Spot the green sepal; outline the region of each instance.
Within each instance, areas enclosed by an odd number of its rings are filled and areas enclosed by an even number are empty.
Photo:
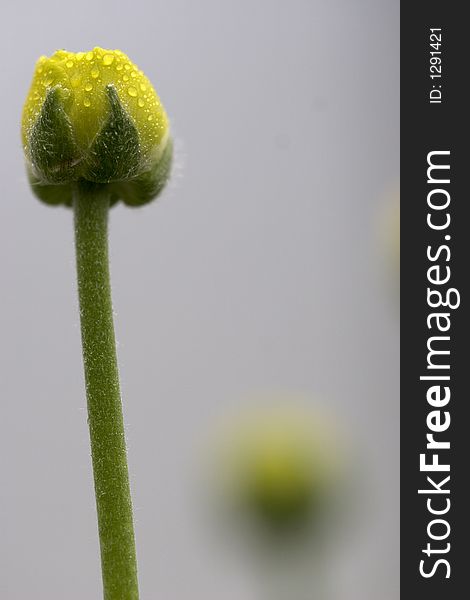
[[[31,130],[29,138],[29,149],[34,173],[38,180],[45,184],[58,184],[72,181],[77,179],[81,160],[81,154],[74,140],[71,123],[64,109],[67,92],[58,86],[48,89],[41,111]]]
[[[113,201],[122,200],[127,206],[140,206],[149,202],[159,195],[165,186],[169,178],[171,169],[173,154],[173,146],[171,138],[167,144],[160,158],[151,169],[142,173],[133,179],[126,181],[116,182],[110,186]]]
[[[64,109],[64,90],[58,87],[49,90],[40,115],[31,132],[31,150],[32,164],[27,165],[28,176],[32,190],[37,197],[46,204],[72,206],[73,187],[79,181],[86,182],[108,192],[111,206],[121,200],[129,206],[138,206],[148,203],[161,193],[169,178],[172,164],[173,146],[171,139],[167,142],[162,154],[153,164],[142,172],[142,159],[138,132],[133,122],[122,105],[114,86],[109,85],[106,89],[110,105],[110,114],[85,155],[81,155],[75,144],[69,119]]]
[[[31,188],[36,197],[44,203],[52,206],[61,205],[72,206],[72,184],[45,184],[35,176],[28,167],[28,177]]]
[[[106,122],[96,137],[88,152],[86,167],[83,174],[85,179],[98,183],[109,183],[115,181],[125,180],[134,177],[138,172],[141,165],[141,152],[138,132],[131,118],[121,104],[116,88],[112,85],[107,85],[106,90],[110,107],[110,112]]]

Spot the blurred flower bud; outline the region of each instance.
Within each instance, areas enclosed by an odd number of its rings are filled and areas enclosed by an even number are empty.
[[[152,85],[142,72],[121,51],[96,48],[92,51],[73,53],[59,50],[50,58],[42,57],[38,60],[31,87],[23,109],[22,138],[30,181],[33,189],[40,199],[50,204],[64,203],[70,205],[72,200],[72,185],[80,179],[100,185],[107,184],[112,204],[120,199],[131,205],[143,204],[156,196],[163,188],[168,178],[171,166],[172,150],[168,118]]]
[[[226,497],[238,515],[268,532],[285,534],[295,532],[305,533],[312,525],[316,527],[325,515],[340,481],[339,440],[334,437],[324,419],[319,419],[303,410],[295,410],[286,402],[285,406],[262,410],[248,415],[224,434],[221,469]]]
[[[388,190],[384,196],[380,206],[380,210],[377,216],[377,225],[376,242],[378,262],[378,267],[380,270],[380,277],[381,281],[393,302],[393,304],[396,308],[400,287],[400,197],[399,186],[395,185],[392,189]]]
[[[390,198],[384,210],[382,226],[382,234],[384,247],[387,259],[394,273],[399,273],[400,261],[400,197],[399,192],[395,192]]]

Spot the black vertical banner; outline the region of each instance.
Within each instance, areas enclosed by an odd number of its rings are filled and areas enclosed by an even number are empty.
[[[468,281],[470,277],[470,198],[469,184],[470,156],[468,145],[470,137],[469,66],[469,29],[464,15],[465,3],[429,0],[401,3],[401,441],[401,599],[461,599],[469,595],[467,582],[470,575],[470,516],[466,510],[470,505],[470,378],[470,298]]]

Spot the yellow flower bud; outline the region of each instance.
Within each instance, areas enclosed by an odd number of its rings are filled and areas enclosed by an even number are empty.
[[[233,503],[238,513],[248,517],[272,531],[283,532],[303,530],[311,520],[315,521],[330,501],[339,480],[340,462],[338,448],[331,433],[327,433],[326,421],[318,421],[306,411],[281,406],[250,413],[242,420],[223,432],[224,440],[217,454],[222,458],[220,469],[223,487],[229,503]]]
[[[168,176],[171,160],[171,143],[168,117],[151,83],[143,73],[122,51],[97,48],[91,51],[75,53],[59,50],[50,58],[42,57],[38,60],[30,90],[24,106],[22,121],[22,141],[33,188],[43,200],[54,203],[59,192],[55,188],[60,185],[60,194],[68,204],[66,186],[81,179],[100,184],[110,184],[113,201],[121,198],[128,203],[137,204],[147,201],[162,189]]]

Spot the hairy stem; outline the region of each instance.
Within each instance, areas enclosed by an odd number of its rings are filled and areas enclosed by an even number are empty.
[[[109,207],[109,196],[99,187],[83,183],[77,184],[74,193],[75,237],[81,329],[90,437],[101,554],[104,600],[138,600],[138,586],[133,521],[120,390],[113,321],[108,253],[107,226]]]

